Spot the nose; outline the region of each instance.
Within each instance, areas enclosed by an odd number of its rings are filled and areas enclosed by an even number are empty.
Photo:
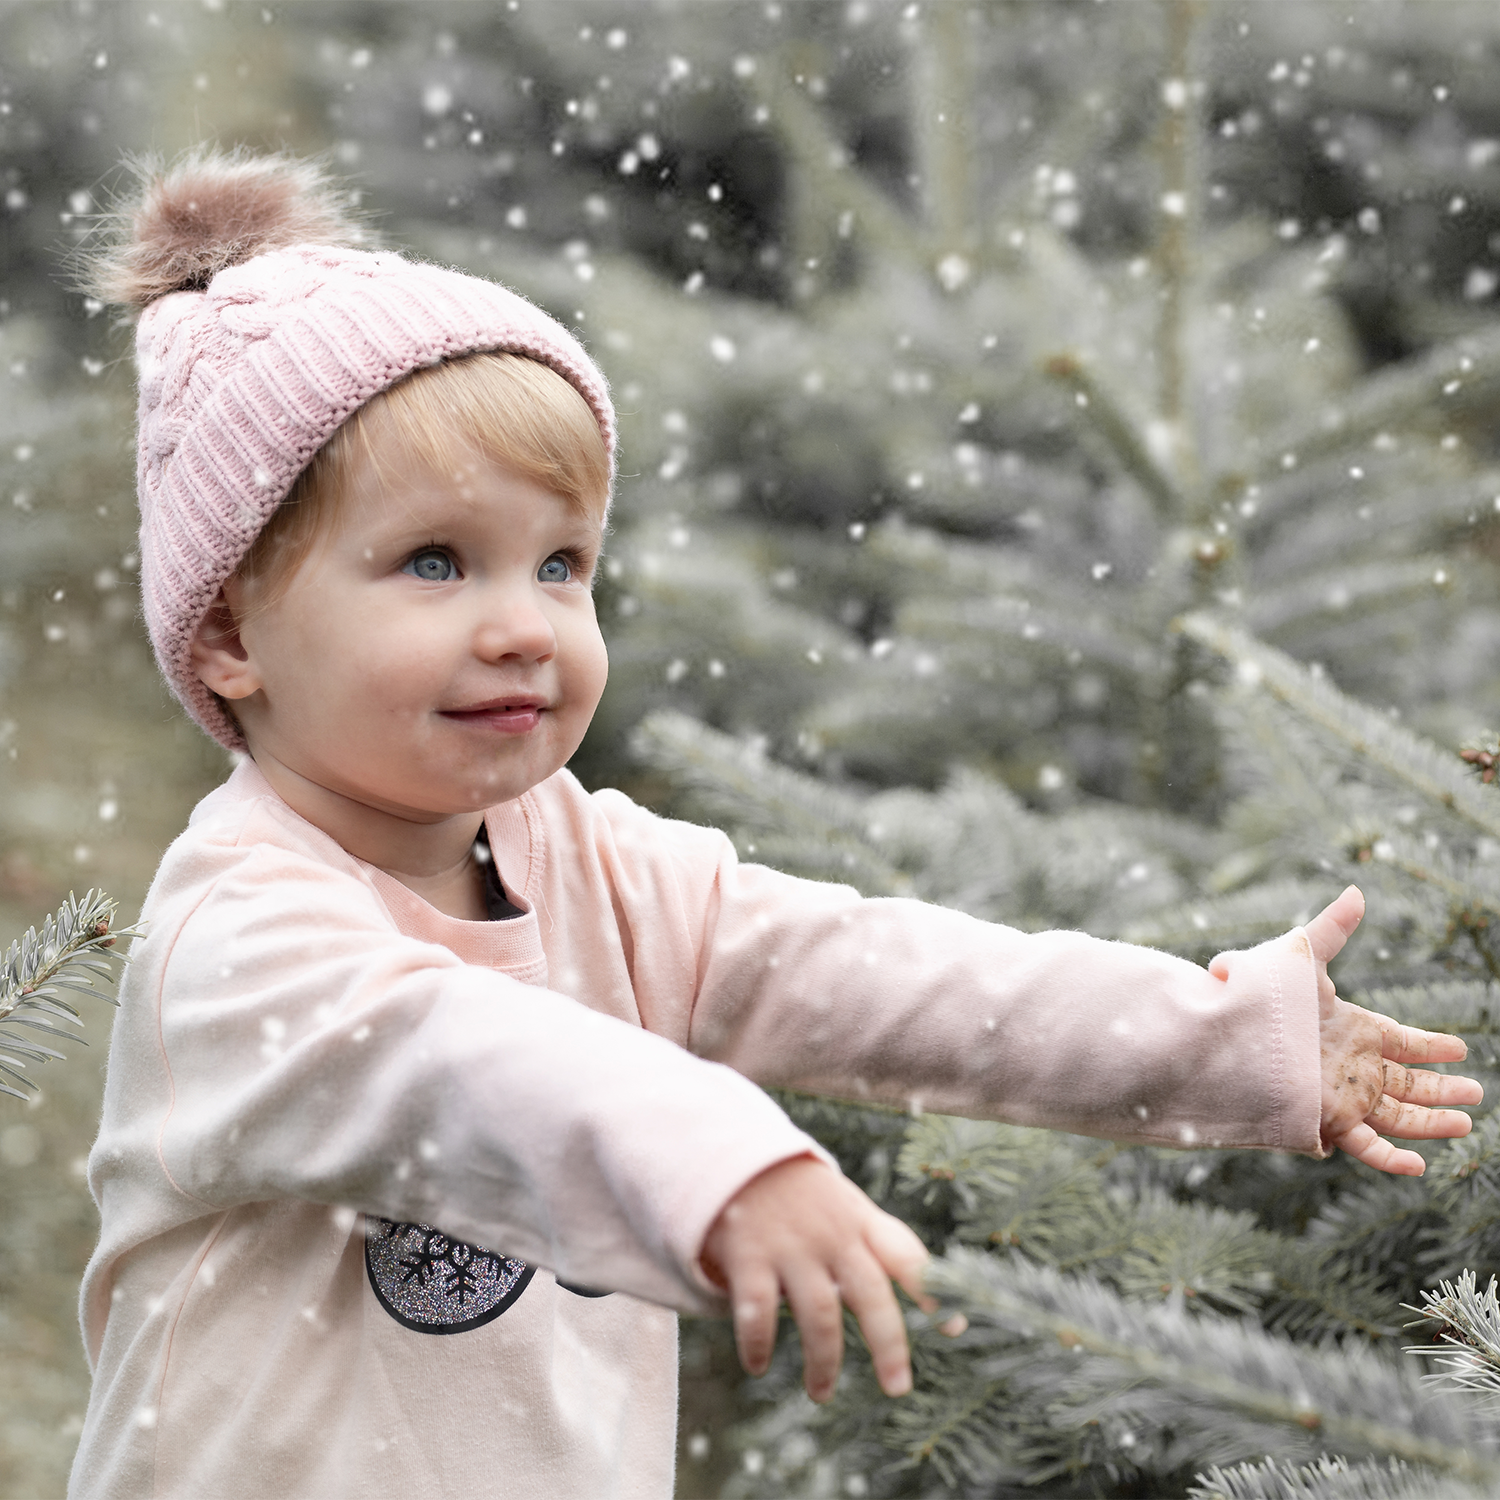
[[[551,659],[557,652],[557,638],[551,621],[537,599],[527,591],[522,593],[509,589],[497,590],[484,601],[483,612],[476,631],[475,652],[484,660],[494,662],[513,660],[531,663],[542,663]]]

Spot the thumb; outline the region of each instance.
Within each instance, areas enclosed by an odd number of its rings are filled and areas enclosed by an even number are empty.
[[[1325,965],[1342,950],[1347,940],[1357,928],[1365,910],[1364,898],[1358,887],[1351,885],[1306,925],[1305,929],[1315,961]]]

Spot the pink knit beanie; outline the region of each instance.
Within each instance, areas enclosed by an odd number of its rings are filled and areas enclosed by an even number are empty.
[[[145,618],[158,663],[174,693],[201,727],[228,749],[245,749],[243,736],[193,670],[189,645],[203,617],[303,468],[345,419],[373,396],[420,367],[478,351],[504,351],[531,357],[557,371],[578,390],[594,413],[613,465],[615,420],[605,379],[578,341],[560,324],[519,295],[488,281],[389,252],[357,248],[366,237],[318,168],[292,159],[198,152],[149,179],[128,215],[129,237],[99,258],[94,284],[105,299],[141,309],[136,335],[141,579]]]

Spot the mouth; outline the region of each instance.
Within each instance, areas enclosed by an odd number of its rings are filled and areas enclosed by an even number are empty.
[[[545,700],[529,697],[508,697],[456,709],[439,710],[440,716],[452,722],[506,734],[524,734],[536,728],[548,706]]]

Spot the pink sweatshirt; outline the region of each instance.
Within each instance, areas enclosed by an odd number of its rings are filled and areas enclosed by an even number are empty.
[[[666,1500],[673,1486],[677,1310],[723,1311],[697,1260],[705,1234],[726,1201],[761,1169],[816,1148],[755,1085],[780,1084],[1143,1142],[1272,1147],[1320,1155],[1317,1008],[1314,962],[1300,931],[1228,959],[1227,981],[1172,956],[1068,933],[1029,935],[909,900],[862,900],[854,891],[740,864],[722,833],[657,818],[614,791],[588,795],[566,771],[486,815],[493,852],[522,917],[479,924],[448,918],[294,814],[248,761],[201,804],[164,859],[143,913],[149,929],[126,972],[90,1177],[103,1228],[82,1289],[82,1323],[95,1381],[69,1493],[76,1500],[328,1500],[372,1494]]]

